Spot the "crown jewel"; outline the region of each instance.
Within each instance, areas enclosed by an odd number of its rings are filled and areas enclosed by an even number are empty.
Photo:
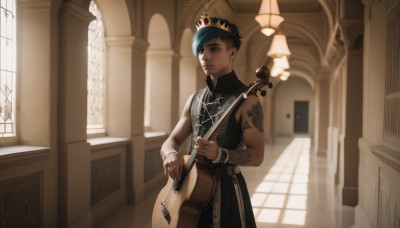
[[[203,12],[200,19],[198,21],[196,25],[197,31],[201,29],[202,28],[211,26],[214,27],[224,30],[232,34],[232,32],[229,26],[228,22],[222,22],[220,18],[214,17],[210,17],[204,12]]]

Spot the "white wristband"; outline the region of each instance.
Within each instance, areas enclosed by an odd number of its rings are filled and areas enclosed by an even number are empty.
[[[167,153],[162,157],[163,162],[170,154],[174,153],[178,154],[178,152],[176,151],[172,151]]]
[[[219,163],[221,157],[222,151],[221,153],[221,149],[222,148],[218,147],[218,151],[217,158],[211,162],[214,163]]]
[[[229,150],[224,148],[222,148],[221,151],[221,158],[220,156],[221,161],[220,162],[224,163],[228,163],[227,162],[229,158]]]

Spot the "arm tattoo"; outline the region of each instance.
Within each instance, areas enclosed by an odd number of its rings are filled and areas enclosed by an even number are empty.
[[[229,150],[229,156],[227,162],[235,165],[243,165],[249,162],[250,161],[250,157],[248,152],[245,150]]]
[[[260,102],[258,101],[257,103],[252,106],[252,109],[247,111],[247,115],[252,119],[254,125],[259,132],[262,133],[264,132],[263,123],[263,117],[264,119],[262,107]]]
[[[242,126],[242,132],[243,132],[248,129],[251,128],[251,127],[247,121],[245,121]]]

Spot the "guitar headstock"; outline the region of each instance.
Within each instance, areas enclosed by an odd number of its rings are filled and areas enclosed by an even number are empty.
[[[270,90],[273,86],[273,85],[269,80],[270,76],[270,72],[268,68],[265,66],[260,66],[256,71],[256,77],[260,80],[258,80],[255,82],[250,84],[250,88],[246,94],[249,94],[250,92],[257,93],[257,91],[260,91],[261,96],[265,96],[266,94],[266,90],[263,89],[264,86],[267,86]]]

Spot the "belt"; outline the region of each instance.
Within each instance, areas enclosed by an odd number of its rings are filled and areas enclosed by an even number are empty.
[[[230,176],[240,173],[240,166],[236,165],[238,166],[229,166],[225,167],[217,168],[212,171],[214,171],[214,175],[219,177],[223,177]]]

